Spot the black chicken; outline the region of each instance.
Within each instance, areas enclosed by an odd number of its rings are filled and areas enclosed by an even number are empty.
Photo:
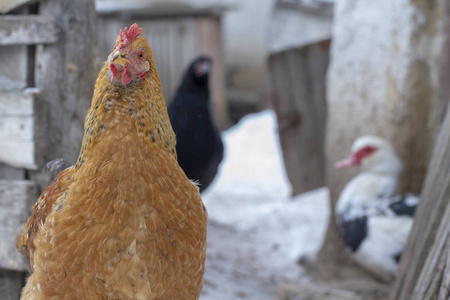
[[[218,170],[218,167],[223,157],[223,144],[221,139],[220,132],[215,124],[210,108],[209,76],[212,63],[210,57],[200,56],[192,62],[186,72],[173,100],[169,105],[168,110],[169,115],[177,140],[176,148],[178,157],[178,161],[188,178],[192,179],[199,182],[200,191],[204,191],[213,180]]]

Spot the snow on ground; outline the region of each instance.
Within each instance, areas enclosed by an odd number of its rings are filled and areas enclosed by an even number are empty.
[[[306,278],[297,262],[300,256],[316,253],[321,244],[328,220],[329,211],[328,202],[328,190],[323,188],[297,196],[294,200],[290,196],[290,186],[284,170],[282,156],[277,133],[275,113],[269,109],[260,113],[250,115],[244,118],[235,126],[223,134],[226,149],[221,168],[214,182],[202,196],[209,213],[208,243],[204,290],[199,300],[218,300],[249,299],[262,300],[271,299],[278,282],[292,282]]]

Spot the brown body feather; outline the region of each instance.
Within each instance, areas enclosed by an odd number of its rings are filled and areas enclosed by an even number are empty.
[[[206,232],[207,214],[196,186],[191,183],[177,163],[175,149],[175,138],[167,113],[158,75],[153,60],[149,54],[150,70],[145,79],[124,86],[110,81],[107,75],[109,71],[107,64],[102,70],[97,80],[92,104],[85,123],[85,132],[79,159],[74,166],[63,171],[39,198],[31,216],[17,240],[17,245],[22,253],[29,252],[33,271],[22,293],[23,299],[198,299],[203,283],[204,264],[206,256]]]
[[[34,239],[41,225],[45,223],[47,216],[53,207],[57,199],[64,193],[71,182],[70,178],[70,174],[72,174],[72,168],[68,168],[59,174],[55,179],[42,193],[33,207],[32,213],[30,217],[23,227],[20,233],[16,238],[15,242],[17,248],[22,255],[30,257],[30,265],[33,266],[33,255],[35,250]]]

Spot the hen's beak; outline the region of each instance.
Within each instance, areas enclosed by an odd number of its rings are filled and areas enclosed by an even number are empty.
[[[127,64],[127,63],[130,64],[132,63],[127,59],[126,59],[125,55],[120,53],[119,51],[114,51],[110,59],[110,63],[113,64],[115,64],[123,66]]]

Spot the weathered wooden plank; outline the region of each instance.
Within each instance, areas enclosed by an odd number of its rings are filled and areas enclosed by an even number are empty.
[[[7,13],[19,7],[27,4],[30,3],[36,2],[36,0],[2,0],[0,3],[0,13]]]
[[[34,124],[33,120],[33,116],[0,116],[0,140],[33,140],[33,126]]]
[[[221,15],[226,11],[234,8],[233,5],[216,4],[204,3],[200,2],[193,4],[189,4],[187,0],[183,2],[173,1],[113,1],[103,0],[101,1],[96,1],[96,9],[99,14],[105,14],[116,17],[125,15],[129,16],[132,15],[136,17],[169,18],[169,17],[198,16],[210,16],[212,15],[217,16]]]
[[[448,236],[447,235],[446,255],[445,269],[443,273],[443,278],[441,287],[439,293],[439,298],[440,300],[449,299],[450,297],[450,237]],[[447,224],[450,224],[450,219],[447,219]],[[450,231],[448,233],[450,236]]]
[[[229,121],[228,110],[226,100],[225,80],[224,57],[222,39],[222,35],[221,18],[217,17],[200,17],[197,22],[198,26],[199,38],[198,42],[199,46],[198,52],[201,54],[210,56],[212,59],[212,69],[210,79],[210,86],[212,103],[211,103],[215,118],[220,128],[225,128]]]
[[[169,103],[173,97],[179,85],[185,69],[193,58],[198,54],[198,34],[196,28],[196,23],[195,19],[189,18],[182,18],[178,19],[158,19],[145,22],[144,24],[148,30],[148,35],[150,44],[154,49],[154,55],[158,70],[161,77],[161,82],[166,102]]]
[[[4,270],[0,270],[0,299],[9,300],[14,300],[19,299],[21,289],[23,284],[24,278],[24,274],[23,272]]]
[[[21,45],[44,44],[53,43],[58,40],[59,29],[57,27],[54,18],[48,16],[30,15],[8,15],[0,17],[0,45],[16,45],[21,44]]]
[[[277,115],[280,141],[288,177],[293,187],[293,196],[325,185],[325,157],[324,150],[326,111],[325,88],[326,73],[329,57],[329,40],[315,44],[276,53],[270,56],[269,63],[272,102]]]
[[[36,169],[43,163],[43,137],[45,130],[45,115],[44,117],[45,106],[44,102],[39,100],[40,93],[24,92],[22,93],[0,93],[0,162],[19,168]]]
[[[413,291],[413,296],[411,299],[421,300],[419,299],[437,299],[438,295],[441,294],[438,299],[448,299],[450,291],[449,273],[450,269],[450,265],[448,265],[450,254],[450,202],[447,202],[445,213],[442,220],[434,220],[440,223],[433,245],[432,245]],[[448,181],[444,190],[440,197],[440,198],[449,199],[450,195],[450,181]]]
[[[23,222],[27,219],[31,212],[31,208],[37,198],[38,190],[34,182],[25,180],[21,181],[14,181],[0,180],[0,204],[2,208],[0,211],[0,268],[11,270],[22,271],[27,270],[27,260],[20,255],[15,248],[14,239],[18,232]]]
[[[24,92],[2,93],[0,91],[0,139],[10,139],[30,141],[33,141],[35,107],[39,104],[35,104],[36,95],[32,92]]]
[[[270,25],[267,30],[267,45],[269,52],[274,53],[304,46],[315,43],[322,40],[330,39],[333,25],[333,15],[328,13],[328,8],[324,7],[313,13],[302,9],[294,9],[291,7],[285,7],[278,2],[270,18]],[[333,3],[330,3],[332,8]]]
[[[17,168],[9,166],[5,164],[0,163],[0,180],[24,180],[25,178],[25,170],[21,168]]]
[[[412,299],[413,291],[420,297],[425,293],[436,292],[432,298],[414,298],[415,299],[438,299],[436,287],[430,287],[435,277],[440,282],[442,278],[442,272],[437,272],[442,266],[441,261],[446,259],[439,256],[439,251],[450,251],[444,248],[449,237],[450,223],[450,206],[449,202],[450,192],[450,112],[447,108],[447,113],[438,136],[437,136],[432,158],[429,166],[421,196],[421,202],[415,214],[415,221],[401,259],[397,278],[392,287],[389,299]]]
[[[45,162],[53,159],[62,157],[70,161],[74,162],[78,156],[83,135],[84,120],[90,104],[96,77],[98,73],[97,64],[97,26],[94,1],[88,0],[62,0],[58,1],[43,0],[39,1],[39,11],[40,15],[54,18],[61,29],[61,38],[52,44],[37,45],[36,61],[35,86],[45,92],[45,103],[49,106],[46,120],[48,125],[44,136],[45,146]]]
[[[0,117],[13,115],[18,116],[32,116],[34,112],[33,108],[34,102],[34,97],[33,93],[23,92],[13,92],[9,93],[5,92],[0,92]]]
[[[442,34],[441,51],[441,56],[439,60],[439,88],[438,99],[435,110],[436,114],[436,131],[438,131],[445,117],[447,108],[450,100],[450,85],[446,83],[450,82],[450,1],[445,0],[443,4],[442,13]]]
[[[35,156],[34,154],[36,149],[34,141],[30,140],[31,141],[0,141],[0,161],[11,166],[33,170],[38,169],[38,165],[36,162]]]
[[[8,46],[0,46],[0,91],[10,92],[15,91],[20,91],[27,87],[27,66],[28,62],[27,51],[27,46],[21,45],[12,45]]]

